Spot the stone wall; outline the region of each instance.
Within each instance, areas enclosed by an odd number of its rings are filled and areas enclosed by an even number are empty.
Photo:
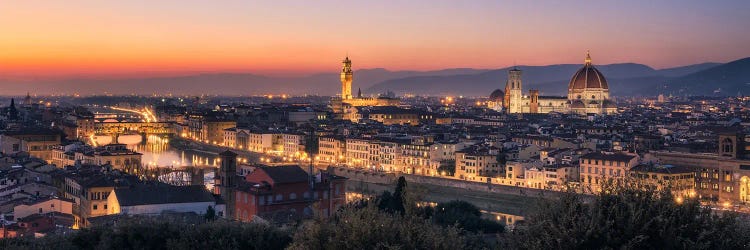
[[[388,173],[372,172],[365,170],[353,169],[330,166],[329,171],[333,174],[342,176],[350,179],[369,183],[384,184],[394,184],[399,176],[403,176],[408,183],[417,183],[437,186],[458,188],[472,191],[476,191],[492,193],[498,193],[516,195],[523,195],[533,197],[543,195],[546,197],[559,195],[559,192],[555,191],[494,184],[454,179],[442,177],[437,177],[416,175]]]
[[[327,168],[332,174],[345,177],[351,180],[364,181],[362,182],[381,184],[386,184],[386,185],[395,183],[397,176],[392,173],[388,173],[372,172],[364,170],[353,169],[338,167],[331,166]]]
[[[408,182],[439,186],[459,188],[473,191],[477,191],[493,193],[498,193],[516,195],[524,195],[533,197],[543,195],[547,197],[551,195],[556,195],[560,192],[550,190],[536,189],[512,186],[492,184],[486,183],[444,178],[445,177],[438,177],[414,175],[403,175]]]

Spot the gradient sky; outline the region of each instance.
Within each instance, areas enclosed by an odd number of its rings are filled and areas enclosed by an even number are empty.
[[[637,62],[660,68],[710,61],[723,62],[750,56],[750,0],[731,1],[678,0],[672,1],[477,1],[438,0],[406,1],[196,1],[180,0],[78,1],[0,0],[0,76],[115,75],[149,72],[165,74],[202,71],[239,71],[272,74],[338,71],[341,58],[348,52],[357,68],[375,68],[424,70],[456,67],[497,68],[514,64],[539,65],[562,63],[582,63],[585,51],[590,49],[595,63]]]

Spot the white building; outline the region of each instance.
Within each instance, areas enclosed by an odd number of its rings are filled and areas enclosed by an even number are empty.
[[[166,212],[180,212],[178,213],[192,212],[198,214],[205,214],[211,206],[219,217],[224,215],[226,208],[224,204],[217,204],[213,195],[201,185],[191,186],[174,186],[163,184],[145,184],[134,187],[114,189],[107,198],[108,209],[107,214],[149,215],[157,215]]]

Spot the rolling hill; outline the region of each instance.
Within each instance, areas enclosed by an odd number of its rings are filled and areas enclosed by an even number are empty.
[[[194,95],[198,94],[225,95],[288,94],[335,95],[341,90],[338,71],[299,77],[272,77],[248,73],[216,73],[179,76],[112,79],[74,79],[42,80],[31,78],[6,77],[0,76],[0,87],[5,95],[21,95],[29,92],[42,95],[51,94],[100,94],[104,93],[121,94],[156,94]],[[750,57],[724,64],[706,63],[657,70],[643,64],[629,63],[597,65],[598,69],[606,76],[613,95],[653,95],[660,93],[698,95],[716,94],[725,95],[735,95],[739,92],[747,94],[750,90]],[[392,71],[380,68],[356,70],[353,87],[354,92],[359,88],[367,95],[371,95],[391,91],[401,94],[486,96],[495,89],[503,89],[509,68],[495,69],[482,69],[460,68],[429,71]],[[580,68],[581,64],[560,64],[543,66],[518,66],[523,72],[524,89],[538,88],[542,95],[565,95],[570,76]]]
[[[612,94],[616,96],[631,95],[655,95],[661,93],[685,95],[707,95],[715,93],[722,95],[735,95],[740,92],[750,93],[750,58],[746,58],[724,64],[712,63],[706,63],[656,70],[645,65],[632,63],[601,65],[596,66],[607,78]],[[505,68],[477,74],[468,74],[448,76],[419,76],[387,80],[375,85],[366,91],[377,93],[389,90],[401,94],[413,94],[417,92],[424,95],[456,95],[485,96],[495,89],[503,89],[509,68]],[[566,95],[568,82],[573,73],[582,66],[574,64],[543,66],[517,66],[523,71],[524,91],[534,88],[540,90],[541,95]]]

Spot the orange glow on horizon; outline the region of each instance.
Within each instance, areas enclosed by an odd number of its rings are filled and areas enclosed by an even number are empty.
[[[712,61],[723,62],[750,55],[750,38],[744,30],[745,18],[724,19],[727,11],[742,11],[742,8],[708,3],[703,6],[686,5],[676,9],[671,4],[645,9],[637,3],[538,3],[516,3],[486,2],[478,4],[436,0],[430,2],[431,8],[424,8],[425,3],[418,0],[408,3],[394,2],[376,3],[364,2],[348,5],[322,0],[312,7],[289,3],[238,1],[224,1],[220,4],[198,1],[92,1],[88,0],[56,1],[29,0],[4,3],[0,11],[0,76],[123,75],[150,72],[157,74],[176,74],[188,72],[246,72],[275,75],[338,72],[340,59],[349,53],[356,69],[381,68],[392,70],[433,70],[451,68],[473,68],[494,69],[515,65],[581,64],[585,50],[591,50],[595,64],[630,62],[641,63],[660,68]],[[717,20],[698,19],[691,11],[698,11]],[[592,19],[600,20],[582,29],[580,24]],[[590,15],[570,16],[571,11],[586,11]]]

